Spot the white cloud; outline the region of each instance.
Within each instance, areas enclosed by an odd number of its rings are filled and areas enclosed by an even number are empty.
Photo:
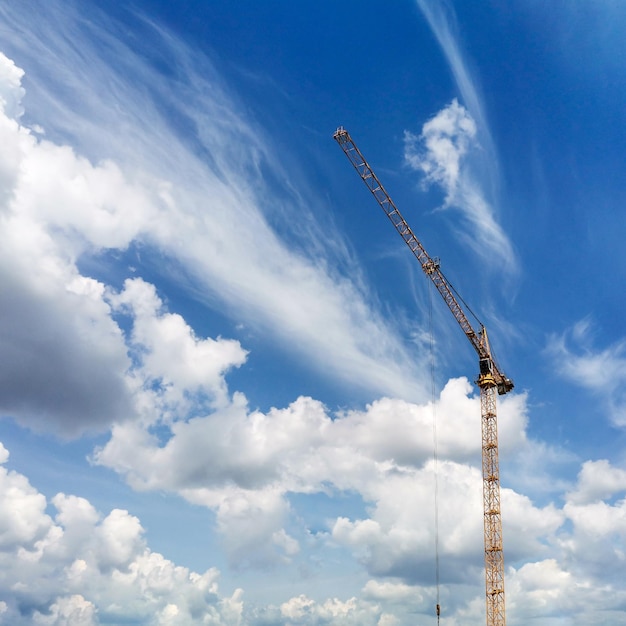
[[[63,216],[68,205],[62,192],[73,189],[85,173],[95,183],[104,171],[76,158],[71,150],[57,148],[46,142],[39,142],[14,118],[8,117],[7,106],[0,118],[0,145],[14,147],[11,170],[7,171],[6,163],[0,163],[1,175],[7,184],[0,209],[2,225],[0,261],[3,296],[0,300],[1,341],[4,358],[0,365],[0,405],[4,413],[12,415],[22,423],[38,429],[52,429],[60,434],[73,435],[106,427],[112,420],[133,414],[131,395],[124,379],[124,372],[128,364],[123,338],[117,325],[111,320],[109,307],[102,299],[103,285],[79,275],[74,262],[79,248],[70,244],[68,238],[57,233],[61,219],[47,221],[41,213],[50,205],[50,215]],[[6,57],[0,56],[0,67],[12,69],[13,82],[9,82],[13,96],[13,115],[23,93],[18,81],[22,75]],[[52,171],[51,180],[36,175],[37,185],[33,179],[34,165],[43,153]],[[60,163],[72,163],[72,175],[58,169]],[[54,178],[54,188],[47,184]]]
[[[462,43],[453,6],[449,3],[437,2],[433,0],[416,0],[417,5],[426,19],[446,58],[462,98],[469,110],[471,117],[477,121],[477,127],[481,137],[481,142],[490,156],[493,154],[492,143],[482,104],[481,95],[477,86],[477,82],[473,77],[468,67],[468,63],[464,57]],[[494,160],[492,166],[496,164]]]
[[[557,535],[560,531],[566,516],[554,503],[550,503],[540,508],[534,504],[529,497],[505,488],[502,492],[502,509],[505,549],[509,559],[513,562],[544,557],[550,552],[548,546],[555,543]]]
[[[69,148],[36,137],[14,119],[4,117],[3,144],[17,146],[19,168],[7,174],[12,189],[3,208],[2,284],[11,297],[2,299],[3,361],[2,410],[23,424],[69,436],[106,429],[111,423],[145,414],[146,404],[166,418],[175,408],[182,413],[195,407],[180,401],[191,390],[197,402],[202,392],[224,401],[227,393],[222,375],[228,367],[243,363],[244,353],[236,341],[197,339],[180,316],[155,311],[144,314],[139,298],[150,306],[149,287],[140,281],[131,281],[118,298],[104,284],[80,274],[76,264],[80,257],[111,248],[123,249],[135,241],[149,241],[181,261],[197,281],[263,326],[270,327],[287,342],[311,353],[328,372],[375,389],[403,392],[417,387],[409,383],[411,366],[394,331],[388,330],[349,280],[319,268],[317,262],[289,251],[270,229],[248,184],[241,184],[240,172],[231,172],[228,187],[172,137],[170,148],[178,163],[187,161],[187,170],[172,166],[169,183],[146,172],[131,181],[111,159],[95,165]],[[125,304],[134,316],[134,333],[129,347],[113,315]],[[146,401],[145,381],[161,379],[161,403]],[[19,103],[21,72],[4,56],[3,64],[12,70],[14,99]],[[142,372],[132,368],[127,354],[140,348]],[[189,190],[188,180],[206,181]]]
[[[11,585],[7,613],[11,619],[19,605],[44,616],[80,615],[119,620],[125,615],[161,623],[193,623],[199,614],[235,624],[246,614],[247,623],[318,623],[409,624],[416,613],[431,615],[434,604],[433,571],[433,464],[415,442],[418,463],[392,460],[401,448],[388,436],[382,447],[362,436],[368,428],[367,414],[350,413],[331,420],[321,404],[302,398],[285,410],[248,413],[245,406],[222,408],[205,418],[197,419],[207,431],[195,431],[182,448],[201,474],[187,476],[158,451],[171,445],[191,422],[172,425],[179,429],[162,449],[154,442],[130,440],[128,456],[118,457],[117,471],[127,469],[146,477],[162,466],[150,488],[171,490],[216,510],[216,519],[234,566],[265,566],[299,559],[304,535],[286,530],[296,513],[288,504],[289,491],[354,490],[370,504],[364,516],[329,518],[330,543],[351,550],[373,577],[363,590],[361,599],[315,599],[296,595],[279,607],[247,607],[240,596],[220,597],[216,571],[196,575],[147,549],[139,519],[118,509],[103,517],[83,498],[58,493],[49,503],[19,474],[2,469],[0,493],[13,500],[0,503],[5,575],[0,584]],[[505,487],[502,494],[507,562],[515,565],[506,572],[511,624],[547,623],[554,611],[568,612],[567,606],[581,606],[581,615],[590,616],[583,605],[592,601],[611,610],[619,606],[618,582],[624,565],[624,500],[611,501],[624,490],[622,472],[602,461],[582,465],[578,485],[561,510],[552,503],[540,509],[528,498]],[[439,459],[440,553],[445,615],[458,621],[480,624],[482,575],[481,476],[477,466]],[[212,455],[210,428],[233,427],[232,437],[244,445],[239,461],[247,461],[247,451],[266,448],[253,472],[260,477],[246,488],[232,486],[233,480],[245,480],[245,465],[238,470],[237,459],[219,475],[221,460]],[[395,435],[399,444],[407,431],[424,429],[423,407],[407,407]],[[459,394],[452,407],[470,390],[463,384],[453,385],[445,392]],[[386,402],[369,408],[374,427]],[[203,453],[197,455],[188,447],[194,439],[203,443]],[[222,460],[237,448],[222,450]],[[9,453],[2,447],[0,456],[7,462]],[[48,506],[57,510],[53,518],[47,512]],[[475,414],[474,400],[466,408]],[[389,416],[399,407],[388,406]],[[537,583],[544,576],[550,585]]]
[[[556,616],[563,608],[563,602],[575,600],[573,591],[576,587],[576,583],[571,574],[563,570],[554,558],[525,564],[518,570],[511,570],[511,574],[507,582],[509,602],[509,613],[516,616],[516,623],[524,623],[521,619],[534,620],[530,623],[543,623],[552,616]]]
[[[174,95],[170,83],[140,54],[116,38],[116,26],[104,18],[87,25],[73,13],[72,7],[43,8],[37,19],[54,19],[56,27],[40,37],[31,16],[13,7],[2,7],[0,16],[24,36],[10,42],[35,73],[29,87],[29,111],[56,141],[42,139],[21,127],[23,160],[20,175],[14,185],[20,199],[10,206],[21,225],[27,217],[51,242],[51,262],[58,264],[57,254],[71,265],[80,254],[93,254],[105,249],[125,250],[132,242],[157,248],[168,260],[163,270],[182,269],[185,283],[195,297],[215,306],[233,311],[254,330],[269,335],[285,349],[305,354],[309,363],[331,378],[338,377],[370,392],[421,396],[415,356],[408,354],[397,329],[389,324],[360,280],[360,272],[339,238],[321,230],[311,216],[310,203],[291,190],[289,176],[261,130],[248,118],[209,61],[157,26],[139,20],[138,26],[159,41],[159,52],[181,73]],[[171,127],[172,116],[165,117],[161,111],[168,108],[198,132],[186,137]],[[299,214],[299,220],[280,220],[285,226],[281,237],[269,226],[275,210]],[[63,88],[79,106],[67,107],[52,76],[63,75]],[[95,42],[105,42],[115,57],[111,67]],[[269,171],[282,184],[270,189],[261,172]],[[4,143],[13,141],[17,129],[15,119]],[[123,84],[113,65],[128,74],[128,83]],[[327,264],[328,256],[338,260],[337,268]],[[62,142],[72,140],[75,150]]]
[[[379,582],[375,580],[369,580],[363,590],[365,597],[371,600],[400,601],[402,602],[409,601],[420,595],[421,590],[403,583],[385,582]]]
[[[582,466],[575,489],[567,495],[568,501],[577,504],[586,504],[601,500],[612,498],[616,494],[626,491],[626,470],[612,466],[606,459],[596,461],[586,461]]]
[[[43,495],[33,488],[25,476],[2,467],[0,471],[0,567],[0,594],[3,598],[0,623],[15,626],[30,624],[62,626],[90,626],[101,623],[136,621],[146,624],[240,624],[243,608],[239,590],[230,597],[221,595],[218,586],[219,573],[211,568],[201,575],[176,565],[147,547],[139,520],[126,511],[115,509],[103,518],[86,499],[59,493],[48,503]],[[45,512],[49,503],[58,512],[53,519]]]
[[[446,193],[446,205],[458,208],[468,223],[458,230],[458,235],[482,258],[494,264],[494,255],[504,264],[497,267],[512,273],[517,270],[517,260],[513,247],[497,220],[497,203],[490,197],[497,186],[498,162],[479,88],[468,67],[453,7],[450,3],[435,2],[431,0],[416,0],[417,5],[426,19],[445,56],[465,106],[459,105],[455,100],[426,124],[419,138],[407,132],[405,150],[408,163],[429,175],[435,169],[439,175],[430,181],[441,185]],[[420,142],[431,145],[424,150]],[[468,227],[473,232],[467,235]]]
[[[596,502],[583,505],[568,503],[565,509],[569,518],[573,520],[578,530],[596,540],[601,538],[608,548],[607,536],[614,535],[622,539],[626,534],[626,507],[623,500],[614,506],[603,502]],[[620,550],[619,561],[626,561],[626,554]]]
[[[224,538],[224,548],[229,554],[231,565],[236,568],[252,567],[262,569],[268,566],[290,563],[293,556],[299,552],[299,543],[281,527],[287,522],[289,507],[279,489],[266,488],[261,490],[224,490],[217,511],[217,528]]]
[[[465,226],[457,231],[480,257],[494,263],[494,254],[508,272],[514,270],[516,265],[515,254],[508,238],[497,222],[496,213],[486,197],[470,158],[479,152],[477,123],[465,108],[455,99],[422,126],[422,133],[418,136],[405,131],[405,159],[409,166],[423,174],[425,183],[439,185],[445,193],[444,207],[454,207],[460,210],[471,230],[469,235]]]
[[[623,546],[626,539],[626,472],[623,468],[615,467],[605,460],[585,462],[582,466],[574,490],[567,494],[563,511],[573,526],[571,536],[562,539],[563,550],[575,571],[584,573],[591,577],[602,577],[607,585],[620,585],[621,575],[626,564],[626,551]]]
[[[4,54],[0,54],[0,107],[5,114],[10,119],[17,120],[22,116],[23,112],[22,99],[25,92],[21,84],[24,72],[21,68],[17,67],[13,61],[7,58]]]
[[[615,499],[626,491],[623,471],[605,461],[586,461],[581,467],[578,483],[573,491],[565,495],[565,503],[558,512],[552,505],[541,513],[549,513],[543,521],[527,512],[512,510],[509,498],[503,498],[503,503],[512,519],[535,525],[543,523],[546,527],[540,534],[541,541],[548,550],[545,558],[533,559],[509,569],[507,573],[508,620],[513,624],[561,624],[564,619],[576,626],[625,623],[623,609],[626,599],[626,594],[623,589],[623,572],[626,561],[626,555],[623,549],[626,525],[625,499]],[[512,537],[515,547],[523,536]],[[505,546],[509,544],[508,537],[505,533]],[[519,531],[524,530],[520,523]]]
[[[124,377],[128,362],[121,332],[110,316],[110,309],[97,293],[102,286],[94,282],[79,281],[74,268],[47,254],[50,243],[46,236],[32,237],[28,243],[21,236],[23,224],[5,220],[3,227],[0,279],[3,284],[4,295],[0,300],[0,318],[2,325],[2,349],[5,356],[0,365],[0,406],[4,414],[13,416],[21,423],[35,429],[55,430],[59,434],[73,435],[105,428],[115,419],[120,419],[133,414],[131,395]],[[38,270],[33,275],[30,254],[37,256]],[[87,290],[78,291],[79,285]]]
[[[364,412],[350,412],[331,420],[322,404],[303,397],[286,409],[249,413],[241,396],[239,402],[205,417],[174,425],[172,438],[161,448],[156,441],[138,441],[130,424],[118,432],[98,456],[98,460],[134,477],[137,485],[149,479],[142,487],[176,490],[190,500],[216,509],[220,529],[234,565],[258,565],[291,560],[298,552],[298,539],[284,532],[284,525],[292,514],[283,498],[291,491],[305,493],[328,489],[357,490],[366,500],[375,504],[370,518],[335,520],[332,540],[353,549],[373,573],[411,577],[410,569],[429,568],[432,548],[432,470],[428,445],[421,437],[408,441],[404,433],[428,431],[425,439],[430,439],[428,408],[382,399]],[[480,480],[479,470],[450,461],[441,463],[442,515],[442,551],[449,570],[461,569],[480,580],[480,570],[467,567],[470,562],[481,563],[482,543]],[[552,505],[538,510],[529,499],[505,489],[502,503],[507,511],[506,532],[511,558],[545,555],[545,540],[552,541],[564,518]],[[467,397],[471,389],[466,381],[453,381],[444,391],[438,411],[441,421],[452,421],[452,426],[441,431],[442,448],[464,460],[473,453],[476,463],[480,455],[477,401]],[[513,451],[516,445],[524,446],[525,407],[520,397],[513,396],[502,403],[502,413],[508,412],[506,423],[517,424],[505,438]],[[200,451],[193,452],[194,443],[202,442]],[[387,420],[387,433],[377,427]],[[221,442],[222,446],[213,448],[211,442]],[[232,481],[242,486],[233,490]],[[462,431],[473,421],[473,428]]]
[[[4,212],[5,207],[12,194],[19,173],[20,161],[20,142],[18,130],[18,121],[22,113],[21,101],[24,93],[21,82],[24,72],[5,56],[0,53],[0,112],[0,135],[3,139],[0,143],[0,213]]]
[[[133,375],[139,379],[144,389],[158,390],[162,404],[152,417],[172,415],[174,419],[181,419],[190,411],[197,411],[202,402],[198,398],[205,396],[213,403],[226,403],[227,391],[224,375],[229,369],[244,364],[247,355],[237,340],[198,338],[181,315],[167,312],[154,286],[139,279],[126,279],[123,291],[119,294],[109,294],[107,298],[117,312],[127,313],[132,318],[132,330],[129,340],[129,347],[134,358]]]
[[[592,342],[593,329],[589,319],[583,319],[560,335],[549,336],[546,352],[553,360],[558,371],[563,377],[600,396],[614,425],[622,427],[626,425],[626,353],[626,340],[620,340],[603,349],[596,349]]]
[[[50,528],[50,520],[44,514],[46,506],[45,497],[32,488],[24,476],[14,472],[9,472],[4,468],[0,468],[0,492],[2,496],[2,505],[0,509],[0,549],[7,549],[17,544],[31,550],[38,541],[44,538]],[[3,445],[3,451],[7,452]]]
[[[328,520],[333,541],[354,550],[376,575],[421,576],[433,541],[433,407],[383,398],[362,411],[349,411],[332,417],[321,403],[303,396],[284,409],[273,409],[266,413],[249,410],[242,394],[235,394],[233,401],[203,416],[169,425],[157,438],[148,435],[140,424],[130,423],[114,427],[111,439],[95,454],[95,461],[118,471],[137,489],[168,490],[215,510],[224,546],[236,567],[293,561],[304,538],[285,529],[297,513],[288,506],[289,494],[355,493],[372,506],[369,518]],[[481,481],[478,467],[480,462],[480,404],[466,379],[449,381],[434,409],[439,423],[440,482],[442,491],[443,551],[453,559],[481,558]],[[528,444],[525,437],[526,414],[525,397],[512,395],[501,402],[503,450],[522,451]],[[512,507],[536,532],[511,525],[524,551],[536,549],[536,533],[553,529],[555,517],[548,508],[536,514],[532,502],[510,493]]]
[[[441,185],[446,193],[446,204],[452,203],[457,195],[461,170],[461,162],[475,142],[476,134],[476,125],[473,119],[465,109],[455,99],[449,106],[441,111],[433,118],[424,124],[421,136],[417,137],[407,132],[405,133],[406,151],[406,158],[411,167],[423,173],[429,183],[435,183]],[[425,150],[422,155],[417,151],[419,141],[424,144]]]
[[[18,626],[29,624],[68,626],[131,621],[149,624],[220,624],[224,625],[286,623],[307,625],[324,624],[335,626],[346,624],[379,626],[405,623],[396,616],[412,613],[403,608],[404,602],[421,610],[430,601],[428,595],[419,595],[419,602],[407,592],[407,586],[368,583],[361,598],[353,597],[345,599],[334,597],[319,601],[300,594],[287,599],[278,607],[246,607],[241,590],[223,596],[218,585],[219,573],[211,568],[201,575],[177,565],[147,547],[139,520],[125,511],[115,509],[105,516],[100,515],[88,501],[77,496],[57,494],[50,503],[29,484],[25,476],[1,468],[0,495],[2,510],[6,509],[6,497],[10,494],[14,501],[37,498],[37,504],[30,516],[37,522],[31,531],[0,548],[0,594],[4,599],[0,622]],[[251,511],[235,503],[238,513],[243,516]],[[53,519],[46,512],[46,504],[57,511]],[[274,538],[280,542],[287,540],[283,535]]]
[[[298,624],[337,624],[373,626],[381,624],[383,618],[378,607],[367,603],[359,602],[355,597],[343,602],[336,598],[329,599],[322,603],[318,603],[304,595],[300,595],[291,599],[280,606],[280,613],[287,623],[294,626]]]
[[[40,626],[96,626],[96,610],[92,602],[86,601],[81,595],[77,594],[67,597],[58,597],[54,603],[50,607],[49,613],[43,614],[37,610],[33,613],[33,624]]]

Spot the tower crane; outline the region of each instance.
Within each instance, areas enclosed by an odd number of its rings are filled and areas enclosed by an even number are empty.
[[[469,321],[462,304],[471,312],[462,299],[455,296],[455,291],[440,269],[439,261],[429,256],[419,239],[415,235],[374,172],[344,127],[339,127],[333,137],[339,144],[359,175],[435,286],[478,355],[479,363],[479,373],[475,382],[480,390],[481,413],[484,540],[486,595],[486,626],[505,626],[504,562],[502,533],[496,403],[496,393],[503,396],[514,388],[513,381],[505,376],[492,355],[486,328],[481,324],[476,330]],[[436,611],[439,616],[439,604]]]

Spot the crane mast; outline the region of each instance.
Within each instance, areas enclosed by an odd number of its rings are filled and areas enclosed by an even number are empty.
[[[513,382],[503,374],[493,358],[486,329],[481,323],[479,330],[474,329],[452,287],[441,271],[438,260],[431,258],[404,218],[349,134],[342,126],[335,132],[334,137],[367,187],[419,262],[423,270],[430,278],[478,355],[479,359],[479,373],[475,382],[480,389],[481,411],[483,496],[486,602],[486,626],[505,626],[504,566],[501,513],[496,401],[496,394],[504,395],[513,389]]]

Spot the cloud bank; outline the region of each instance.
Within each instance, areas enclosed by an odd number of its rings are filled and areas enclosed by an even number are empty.
[[[365,516],[338,515],[327,519],[325,530],[316,530],[317,542],[351,551],[369,576],[358,597],[315,599],[301,593],[276,604],[247,603],[243,590],[220,591],[220,573],[214,567],[198,574],[149,549],[140,520],[126,510],[115,509],[102,515],[84,498],[60,492],[48,500],[30,484],[26,476],[7,468],[10,453],[0,445],[0,562],[0,624],[95,624],[133,620],[148,624],[393,624],[409,624],[416,614],[430,615],[434,601],[432,581],[432,460],[418,439],[408,445],[393,417],[413,420],[411,432],[418,432],[430,408],[385,400],[363,412],[347,414],[333,421],[312,400],[300,399],[287,409],[265,416],[252,414],[236,428],[236,437],[266,437],[265,433],[282,432],[279,453],[250,467],[245,446],[240,457],[225,461],[232,449],[225,449],[221,459],[210,448],[202,451],[205,462],[195,463],[193,475],[171,455],[159,453],[177,446],[191,459],[198,458],[197,437],[211,443],[210,428],[225,428],[233,421],[232,413],[207,416],[202,434],[196,424],[181,425],[167,445],[148,451],[146,442],[129,441],[136,448],[135,458],[117,456],[138,475],[156,474],[147,488],[169,489],[216,509],[218,529],[232,558],[252,568],[306,559],[307,524],[287,498],[290,492],[326,489],[357,492],[370,504]],[[539,508],[523,495],[505,487],[502,494],[507,560],[508,617],[511,624],[546,624],[556,615],[569,615],[571,624],[620,622],[626,597],[622,586],[624,527],[626,511],[626,471],[603,460],[582,464],[578,479],[559,506],[552,504]],[[464,418],[441,441],[454,450],[440,463],[442,602],[449,620],[481,624],[483,607],[480,591],[482,539],[479,467],[459,460],[468,453],[461,441],[476,441],[457,432]],[[502,424],[518,424],[502,436],[507,455],[525,445],[519,406],[502,404]],[[439,406],[447,423],[457,411],[469,383],[458,380],[447,388]],[[381,442],[369,435],[383,421],[396,436]],[[293,516],[305,524],[290,535],[285,529]],[[160,474],[143,463],[153,458],[163,465]],[[415,462],[399,461],[411,446]],[[478,399],[466,399],[474,413]],[[283,419],[291,428],[275,429]],[[184,428],[192,430],[196,437],[185,437]],[[281,458],[288,449],[294,448],[291,458]]]

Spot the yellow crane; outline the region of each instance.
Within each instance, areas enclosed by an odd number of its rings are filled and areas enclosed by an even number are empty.
[[[421,265],[422,269],[432,281],[477,353],[479,360],[479,373],[475,382],[480,389],[481,411],[484,536],[486,595],[486,626],[505,626],[504,566],[502,532],[496,404],[496,392],[501,395],[508,393],[514,388],[513,381],[505,376],[495,361],[490,347],[486,329],[481,323],[478,331],[471,325],[461,303],[465,304],[462,299],[455,296],[455,291],[440,269],[438,260],[431,258],[402,215],[347,131],[340,126],[335,133],[334,137],[370,191]],[[440,611],[437,604],[437,616]]]

